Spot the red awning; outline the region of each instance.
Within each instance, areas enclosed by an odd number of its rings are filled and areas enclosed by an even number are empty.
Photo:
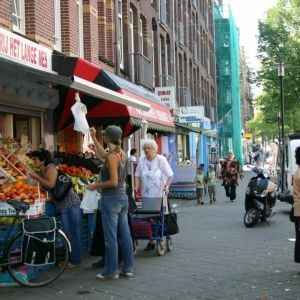
[[[108,99],[96,99],[92,96],[82,95],[82,102],[87,104],[88,111],[87,118],[91,120],[90,125],[94,125],[99,122],[100,124],[107,125],[112,123],[122,125],[125,135],[129,134],[133,131],[133,127],[139,127],[143,119],[149,122],[148,128],[153,131],[164,132],[175,132],[175,126],[173,122],[169,108],[153,93],[143,88],[100,68],[100,67],[80,58],[60,57],[53,56],[55,70],[61,75],[70,77],[75,76],[82,78],[91,82],[107,88],[119,93],[147,103],[152,107],[148,112],[129,106],[113,102]],[[61,129],[71,116],[70,108],[74,101],[74,90],[69,90],[62,94],[66,98],[61,100],[64,106],[60,108],[62,113],[57,125],[59,130]]]

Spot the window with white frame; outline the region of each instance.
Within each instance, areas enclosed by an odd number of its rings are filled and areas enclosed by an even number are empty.
[[[54,16],[54,49],[58,51],[61,51],[61,15],[60,0],[53,0]]]
[[[77,10],[78,14],[77,18],[78,28],[78,53],[77,53],[79,57],[83,57],[84,55],[84,51],[83,34],[83,9],[82,0],[77,0]]]
[[[143,22],[141,18],[140,21],[140,31],[139,35],[140,43],[139,42],[140,46],[140,53],[143,54],[144,52],[144,45],[143,30]]]
[[[119,56],[119,64],[120,68],[124,69],[124,63],[123,46],[123,27],[122,10],[122,0],[118,0],[118,23],[119,29],[119,45],[118,43],[119,50],[118,48]]]
[[[133,11],[131,8],[129,11],[129,29],[130,35],[129,33],[130,38],[131,48],[131,79],[134,83],[135,73],[134,54],[135,51],[134,46],[134,35],[133,18]]]
[[[12,16],[12,20],[13,30],[22,34],[25,34],[25,7],[24,0],[13,0]]]

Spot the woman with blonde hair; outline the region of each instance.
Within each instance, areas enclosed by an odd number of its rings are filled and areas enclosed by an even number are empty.
[[[124,151],[121,148],[122,129],[119,126],[111,125],[101,132],[103,137],[104,143],[109,147],[109,153],[105,150],[96,138],[96,130],[92,127],[90,132],[98,154],[106,160],[101,170],[101,182],[88,185],[89,190],[101,189],[101,208],[102,222],[104,234],[105,246],[105,255],[104,272],[97,275],[98,279],[119,279],[118,254],[118,243],[121,250],[121,255],[123,262],[121,275],[128,277],[133,277],[133,246],[129,228],[127,215],[128,209],[128,200],[126,192],[125,178],[126,174],[125,166],[126,158]]]
[[[157,154],[158,146],[154,140],[148,139],[143,144],[143,148],[145,155],[140,157],[135,174],[135,183],[136,181],[135,189],[137,190],[141,189],[141,194],[143,206],[143,209],[147,210],[149,208],[151,211],[154,202],[158,203],[163,197],[164,193],[168,194],[170,185],[172,181],[173,176],[173,172],[166,158],[162,155]],[[147,251],[155,249],[155,245],[154,241],[150,240],[147,246],[144,250]],[[167,208],[167,202],[162,205]]]

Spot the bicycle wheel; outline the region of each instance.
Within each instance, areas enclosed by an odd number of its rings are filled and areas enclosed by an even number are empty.
[[[12,241],[8,249],[8,271],[12,278],[18,283],[23,286],[30,287],[38,287],[46,285],[52,282],[62,275],[68,263],[69,254],[69,250],[68,243],[65,237],[58,231],[56,234],[54,252],[53,256],[54,258],[52,263],[45,264],[41,265],[32,265],[24,262],[24,259],[22,253],[22,247],[23,233],[20,232]]]

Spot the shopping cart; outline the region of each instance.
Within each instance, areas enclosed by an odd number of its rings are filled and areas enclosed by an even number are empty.
[[[138,240],[150,240],[156,241],[156,245],[155,250],[157,255],[160,256],[164,255],[166,250],[171,251],[173,246],[172,244],[172,240],[168,232],[166,225],[166,219],[165,217],[169,210],[167,203],[168,200],[166,195],[161,198],[138,198],[136,201],[137,208],[131,216],[132,231],[135,247],[137,250]]]

